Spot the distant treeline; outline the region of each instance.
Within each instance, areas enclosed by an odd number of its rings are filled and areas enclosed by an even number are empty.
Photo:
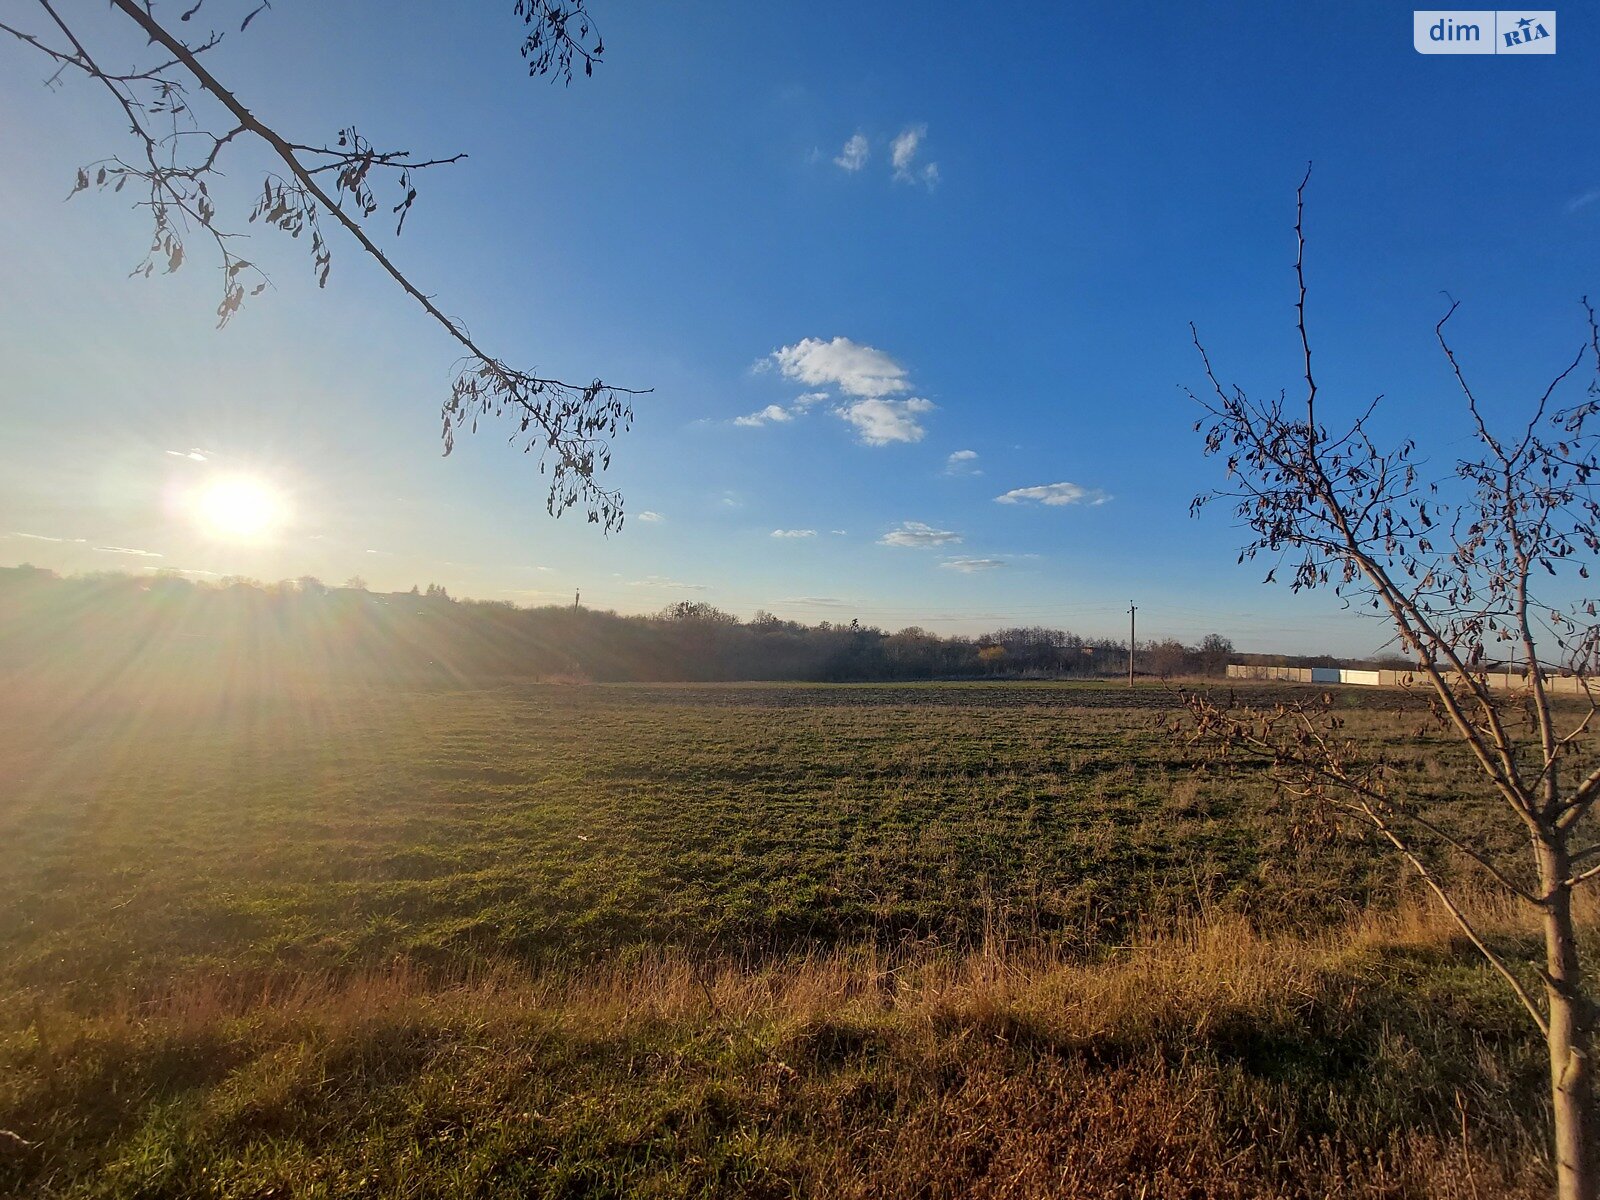
[[[361,586],[329,587],[312,578],[266,585],[244,579],[200,584],[180,575],[63,577],[35,567],[0,568],[0,669],[71,670],[93,676],[157,669],[177,675],[223,671],[247,677],[285,675],[375,679],[438,678],[472,681],[531,678],[605,682],[777,680],[824,681],[1116,676],[1127,670],[1127,643],[1044,628],[1008,628],[978,637],[941,636],[914,626],[892,633],[854,621],[804,625],[759,612],[747,622],[704,603],[681,602],[649,616],[571,607],[521,608],[506,602],[455,600],[436,584],[399,593],[374,593]],[[1221,675],[1234,655],[1229,640],[1212,634],[1193,647],[1174,640],[1139,643],[1136,669],[1146,675]]]

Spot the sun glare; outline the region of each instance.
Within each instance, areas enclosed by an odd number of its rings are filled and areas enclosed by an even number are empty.
[[[235,541],[259,540],[273,533],[284,517],[284,506],[279,496],[270,488],[257,479],[237,476],[215,480],[200,491],[196,497],[195,511],[200,524],[214,536]]]

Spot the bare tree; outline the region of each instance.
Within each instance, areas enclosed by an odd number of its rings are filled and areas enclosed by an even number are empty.
[[[1201,669],[1205,675],[1225,675],[1227,660],[1232,656],[1234,649],[1232,641],[1221,634],[1213,633],[1205,636],[1198,647]]]
[[[353,125],[340,128],[332,145],[294,141],[267,124],[204,65],[225,34],[213,28],[201,36],[180,36],[174,31],[201,16],[209,0],[186,0],[159,15],[155,0],[109,0],[110,11],[128,25],[104,29],[74,5],[64,15],[53,0],[33,0],[36,27],[25,28],[12,5],[0,30],[46,57],[55,67],[45,83],[52,88],[71,75],[86,77],[105,92],[112,111],[133,140],[131,150],[79,168],[70,194],[96,189],[130,193],[153,222],[149,247],[132,274],[172,273],[187,263],[191,236],[206,243],[221,277],[218,325],[225,325],[247,299],[271,285],[261,268],[238,251],[239,232],[218,217],[220,163],[242,143],[253,142],[272,160],[246,218],[305,240],[319,287],[328,281],[332,252],[323,223],[336,225],[461,346],[464,354],[441,412],[444,451],[450,453],[456,430],[489,416],[509,418],[524,452],[534,452],[552,478],[546,507],[553,516],[579,505],[608,532],[623,525],[622,497],[597,479],[610,463],[610,439],[631,424],[630,390],[594,381],[580,385],[515,368],[483,349],[460,321],[447,315],[380,248],[365,223],[386,207],[399,235],[416,200],[418,173],[464,159],[465,154],[423,158],[404,150],[378,150]],[[524,26],[521,51],[531,74],[570,82],[576,65],[588,76],[604,55],[604,44],[582,0],[515,0],[514,13]],[[147,44],[148,60],[123,71],[108,69],[106,51],[91,49],[91,27],[107,43],[128,32]],[[270,6],[270,0],[249,0],[238,5],[240,34]],[[396,202],[381,204],[376,191],[386,179]]]
[[[1600,506],[1593,489],[1600,458],[1593,419],[1600,408],[1600,369],[1582,401],[1561,406],[1555,394],[1587,359],[1600,368],[1600,331],[1586,299],[1587,332],[1575,356],[1536,397],[1526,422],[1506,435],[1493,431],[1447,335],[1453,301],[1435,332],[1475,433],[1475,448],[1444,477],[1425,481],[1414,441],[1382,449],[1368,431],[1377,399],[1335,432],[1323,422],[1306,321],[1304,205],[1309,170],[1297,193],[1297,325],[1304,368],[1304,400],[1256,400],[1220,382],[1196,331],[1191,328],[1210,388],[1200,403],[1206,454],[1225,457],[1230,484],[1195,500],[1193,509],[1226,498],[1250,536],[1239,561],[1270,558],[1269,583],[1284,569],[1294,591],[1331,587],[1350,605],[1385,621],[1410,659],[1436,728],[1465,748],[1508,827],[1497,846],[1452,827],[1452,804],[1423,801],[1373,748],[1346,735],[1329,697],[1237,708],[1202,694],[1185,693],[1186,729],[1199,746],[1264,759],[1284,787],[1338,818],[1353,818],[1410,865],[1525,1008],[1548,1043],[1558,1195],[1564,1200],[1595,1200],[1600,1170],[1593,1141],[1593,993],[1583,974],[1573,912],[1574,892],[1600,875],[1600,847],[1579,828],[1600,795],[1600,754],[1589,730],[1598,704],[1594,676],[1600,633],[1588,564],[1600,550]],[[1545,933],[1544,963],[1522,962],[1490,946],[1468,918],[1443,857],[1454,851],[1466,870],[1535,911]],[[1508,647],[1526,674],[1493,674],[1498,647]]]
[[[1163,640],[1146,642],[1140,649],[1145,670],[1165,680],[1188,671],[1195,657],[1181,641],[1170,637]]]

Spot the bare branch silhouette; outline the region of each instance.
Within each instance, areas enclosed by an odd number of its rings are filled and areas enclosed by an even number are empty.
[[[1600,1171],[1593,1147],[1592,1047],[1596,1009],[1581,966],[1572,906],[1573,890],[1600,875],[1600,867],[1573,868],[1596,848],[1579,840],[1580,823],[1600,797],[1600,774],[1591,724],[1600,700],[1595,688],[1600,629],[1588,565],[1600,551],[1600,436],[1591,424],[1600,406],[1600,324],[1585,298],[1585,338],[1572,359],[1552,375],[1511,437],[1494,433],[1446,330],[1459,305],[1452,301],[1434,332],[1470,416],[1477,448],[1442,478],[1423,480],[1415,441],[1381,448],[1369,432],[1375,401],[1335,432],[1323,423],[1307,321],[1304,218],[1309,169],[1296,192],[1296,324],[1304,371],[1303,411],[1295,412],[1283,395],[1261,402],[1221,382],[1196,330],[1191,329],[1208,387],[1195,394],[1207,454],[1224,458],[1228,485],[1194,499],[1192,513],[1224,498],[1249,534],[1238,561],[1269,558],[1268,583],[1287,565],[1293,591],[1331,587],[1348,606],[1387,622],[1406,651],[1435,729],[1465,747],[1511,823],[1507,840],[1530,848],[1520,863],[1449,828],[1452,807],[1414,795],[1395,766],[1345,736],[1331,696],[1243,708],[1196,691],[1182,695],[1187,718],[1176,725],[1209,754],[1240,754],[1267,764],[1282,786],[1335,819],[1353,819],[1372,830],[1405,859],[1517,996],[1549,1045],[1558,1175],[1562,1200],[1594,1200]],[[1542,983],[1542,1005],[1505,956],[1483,942],[1454,901],[1437,856],[1452,851],[1462,855],[1504,893],[1540,912],[1545,931],[1545,962],[1525,965]],[[1584,399],[1558,408],[1556,397],[1587,359],[1596,372]],[[1515,676],[1497,657],[1508,652],[1519,667]]]
[[[110,0],[110,9],[132,24],[159,56],[153,64],[115,74],[90,50],[81,16],[68,20],[51,0],[35,0],[45,26],[40,31],[0,22],[0,29],[56,64],[47,86],[72,73],[91,79],[109,95],[134,144],[133,152],[89,163],[77,171],[69,196],[92,189],[119,193],[133,183],[136,207],[147,212],[153,225],[150,244],[131,274],[174,273],[189,261],[188,237],[202,235],[214,253],[223,291],[216,310],[219,327],[228,324],[246,300],[271,286],[262,268],[238,251],[240,232],[221,223],[213,189],[225,151],[251,140],[274,157],[281,169],[267,172],[246,219],[306,241],[319,287],[328,283],[333,253],[322,224],[330,220],[465,351],[441,411],[444,452],[451,452],[457,431],[488,417],[510,419],[513,439],[551,476],[546,508],[553,516],[579,506],[609,533],[623,524],[623,497],[599,481],[611,460],[611,440],[632,425],[631,397],[643,393],[594,380],[580,384],[516,368],[488,352],[405,273],[371,235],[364,223],[386,207],[400,235],[418,197],[418,173],[463,161],[465,154],[423,157],[406,150],[379,150],[353,124],[340,128],[332,145],[292,140],[265,123],[205,65],[204,55],[224,40],[219,30],[191,40],[173,32],[147,0]],[[604,45],[583,0],[517,0],[513,11],[525,28],[521,51],[531,73],[569,82],[577,65],[589,76],[604,54]],[[240,33],[271,5],[256,2],[238,23]],[[207,0],[196,0],[178,16],[188,23],[206,8]],[[379,199],[380,188],[393,188],[393,204]]]

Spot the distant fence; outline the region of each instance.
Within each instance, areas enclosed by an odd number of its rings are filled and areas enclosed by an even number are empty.
[[[1383,686],[1417,687],[1427,685],[1427,677],[1420,672],[1407,670],[1364,670],[1341,668],[1282,667],[1251,664],[1228,664],[1226,677],[1234,679]],[[1578,676],[1546,676],[1549,693],[1579,695],[1585,694],[1584,680]],[[1526,686],[1525,675],[1507,672],[1491,672],[1481,676],[1491,689],[1515,690]]]

